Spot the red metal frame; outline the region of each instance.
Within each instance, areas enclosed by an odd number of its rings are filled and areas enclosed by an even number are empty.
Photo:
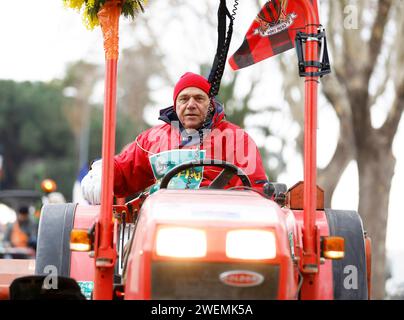
[[[112,216],[113,194],[113,158],[115,150],[115,125],[116,117],[115,112],[116,106],[116,80],[117,60],[107,60],[105,92],[104,122],[103,126],[102,171],[103,180],[101,195],[101,212],[99,220],[99,246],[95,252],[95,260],[96,266],[94,290],[94,299],[112,299],[113,277],[116,251],[112,244],[113,228]]]
[[[113,244],[113,223],[112,216],[113,194],[114,164],[115,144],[116,112],[116,93],[117,75],[119,18],[121,10],[121,1],[117,0],[110,0],[104,4],[103,8],[98,15],[103,33],[104,39],[104,47],[106,55],[106,62],[104,108],[104,112],[102,150],[102,171],[101,210],[99,219],[97,223],[96,233],[95,260],[94,299],[112,299],[113,291],[114,266],[116,259],[116,249]]]
[[[316,140],[317,118],[317,99],[318,77],[305,77],[305,102],[304,141],[304,219],[303,242],[303,255],[301,265],[304,278],[301,297],[304,299],[317,299],[316,295],[317,277],[315,276],[318,272],[319,268],[320,253],[318,247],[319,235],[315,226],[317,190],[316,187]],[[318,34],[319,22],[312,4],[309,0],[297,0],[305,11],[306,23],[306,34]],[[318,40],[308,38],[306,44],[305,60],[310,61],[318,61]],[[308,67],[306,72],[317,72],[315,67]]]

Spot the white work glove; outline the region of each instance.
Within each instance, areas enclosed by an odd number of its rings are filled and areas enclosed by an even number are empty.
[[[96,160],[92,165],[90,170],[85,177],[81,180],[81,187],[83,196],[89,203],[93,205],[100,204],[101,200],[101,192],[102,170],[102,160]]]

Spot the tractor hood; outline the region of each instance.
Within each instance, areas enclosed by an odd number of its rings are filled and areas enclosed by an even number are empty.
[[[284,214],[277,204],[270,200],[264,198],[258,194],[252,191],[202,190],[170,190],[167,189],[159,191],[151,196],[144,204],[143,208],[147,213],[148,219],[157,223],[194,223],[203,222],[209,225],[213,223],[215,226],[226,225],[259,226],[259,227],[280,225],[283,224],[283,218]]]
[[[287,219],[288,211],[281,208],[274,202],[265,198],[253,191],[241,190],[211,190],[207,189],[185,190],[162,189],[148,197],[141,209],[138,223],[130,251],[125,286],[125,299],[212,299],[216,298],[241,299],[247,297],[257,299],[274,299],[282,297],[290,298],[296,290],[291,280],[281,290],[278,284],[280,277],[293,278],[293,268],[288,240]],[[197,289],[194,284],[205,284]]]

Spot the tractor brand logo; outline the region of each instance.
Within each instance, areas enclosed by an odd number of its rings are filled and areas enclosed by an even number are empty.
[[[264,37],[273,35],[281,32],[289,28],[297,17],[296,13],[287,14],[286,11],[288,0],[271,0],[266,3],[257,16],[256,20],[259,24],[258,28],[254,30],[253,34],[255,35],[258,34]]]
[[[233,271],[229,271],[221,273],[219,277],[222,282],[227,285],[237,287],[248,287],[257,286],[261,284],[264,280],[264,276],[258,273],[250,271],[240,270],[235,270]]]

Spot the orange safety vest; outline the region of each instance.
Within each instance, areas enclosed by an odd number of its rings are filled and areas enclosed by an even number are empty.
[[[29,238],[27,234],[22,231],[20,227],[18,222],[15,222],[12,228],[11,237],[11,243],[13,247],[28,247],[28,242]]]

